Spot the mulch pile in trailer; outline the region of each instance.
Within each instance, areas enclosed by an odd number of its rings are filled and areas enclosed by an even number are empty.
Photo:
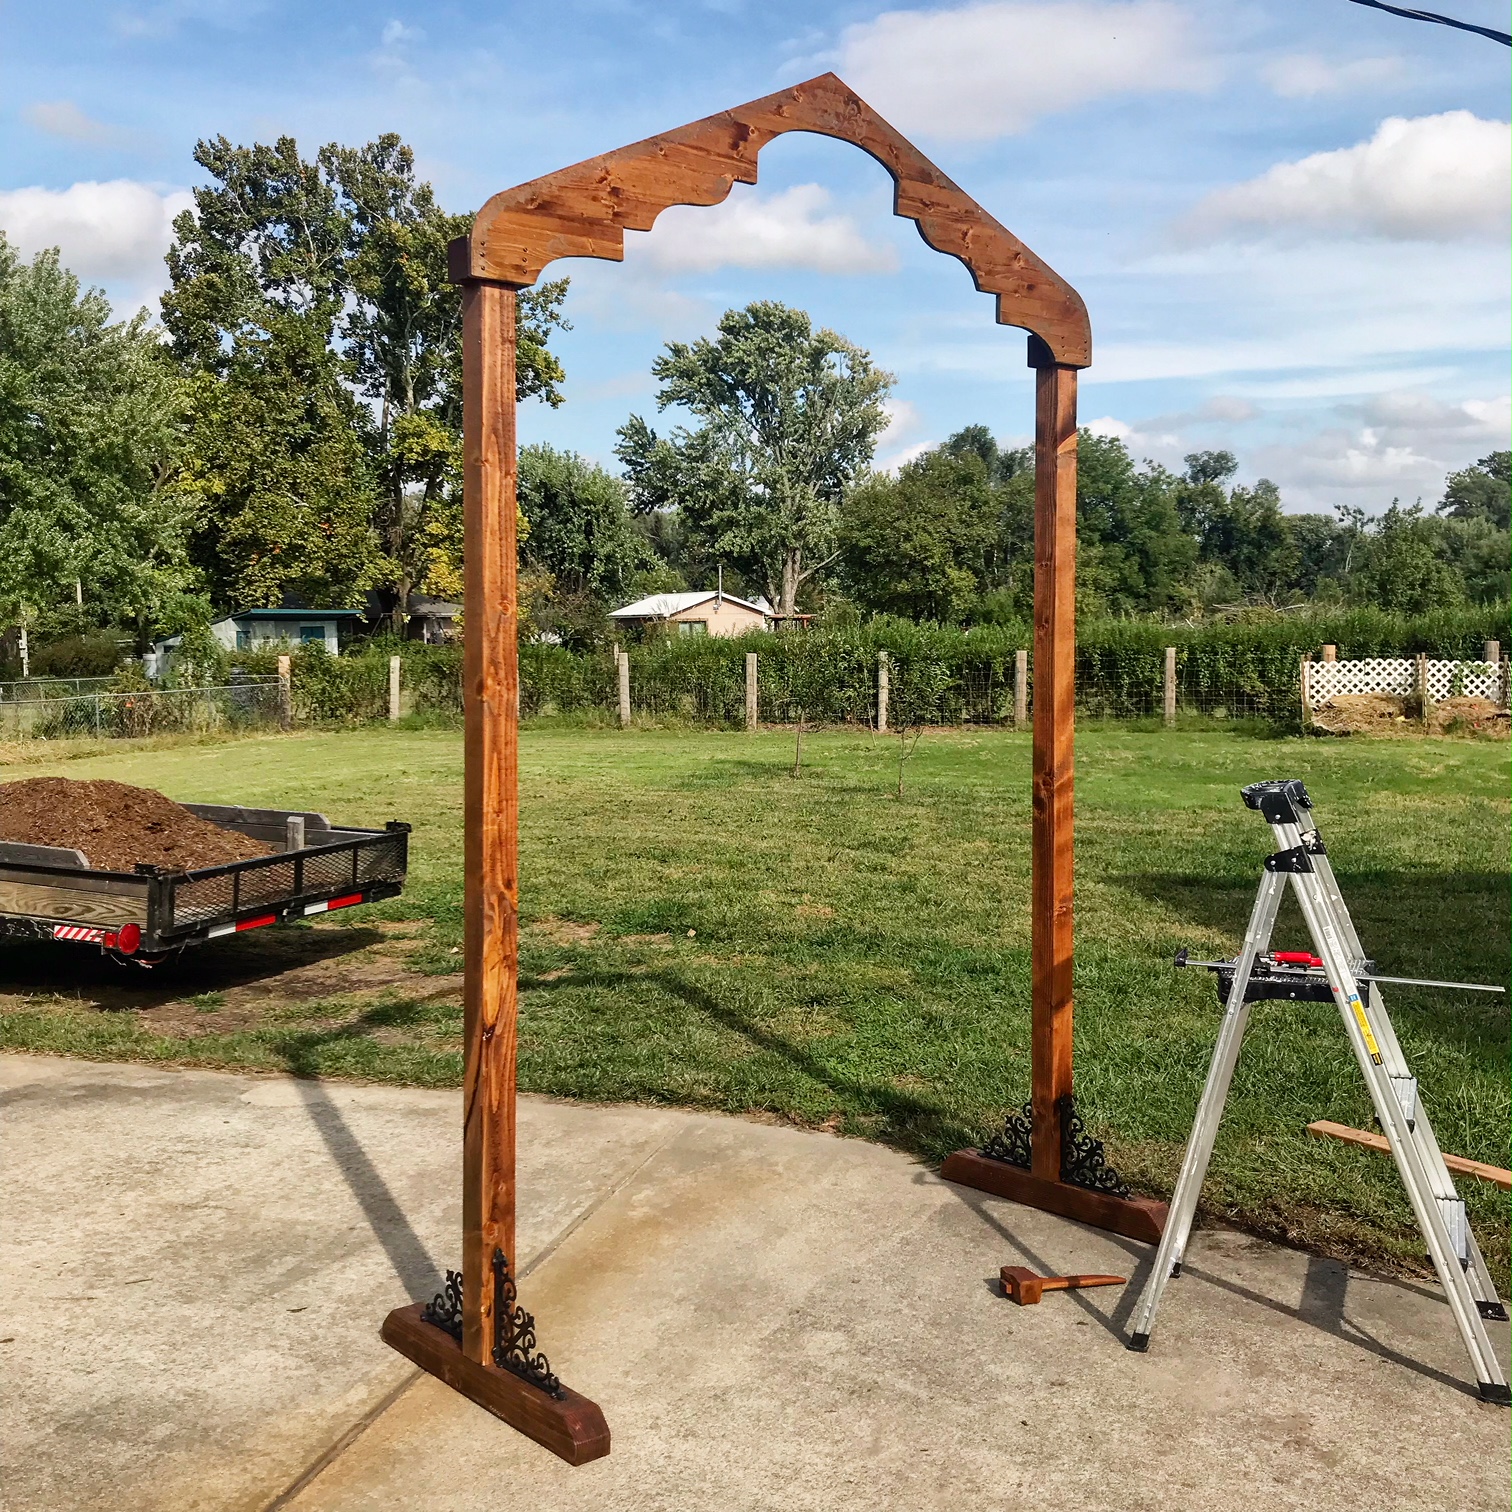
[[[1454,733],[1472,733],[1507,736],[1509,713],[1488,699],[1476,696],[1456,695],[1433,704],[1427,726],[1421,721],[1415,700],[1387,693],[1337,694],[1311,712],[1311,722],[1316,728],[1337,734],[1416,735]]]
[[[0,840],[81,850],[93,868],[129,872],[137,864],[150,864],[178,870],[190,870],[270,855],[274,847],[200,818],[158,792],[110,780],[75,780],[60,778],[34,778],[0,784]]]

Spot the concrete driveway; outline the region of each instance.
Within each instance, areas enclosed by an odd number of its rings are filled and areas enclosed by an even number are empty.
[[[458,1094],[4,1055],[0,1353],[4,1506],[27,1512],[288,1508],[303,1512],[466,1512],[495,1507],[815,1512],[855,1509],[1158,1509],[1505,1510],[1508,1484],[1508,1413],[1477,1401],[1448,1311],[1433,1285],[1384,1281],[1231,1233],[1198,1235],[1183,1278],[1169,1288],[1150,1354],[1126,1353],[1124,1327],[1151,1255],[1145,1247],[943,1183],[906,1157],[868,1144],[728,1118],[521,1100],[522,1298],[562,1379],[601,1403],[615,1439],[610,1458],[573,1470],[411,1367],[376,1337],[388,1308],[434,1292],[460,1241]],[[1057,1296],[1020,1310],[995,1293],[1001,1264],[1129,1274],[1131,1287]]]

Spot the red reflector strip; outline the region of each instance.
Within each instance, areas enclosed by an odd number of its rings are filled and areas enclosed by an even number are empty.
[[[240,921],[235,924],[235,931],[238,932],[268,925],[277,922],[277,914],[268,914]]]
[[[360,892],[328,900],[327,909],[335,909],[360,904],[363,900],[363,896]]]
[[[59,940],[76,941],[94,943],[103,943],[107,931],[101,928],[63,925],[54,925],[52,932],[52,938]]]

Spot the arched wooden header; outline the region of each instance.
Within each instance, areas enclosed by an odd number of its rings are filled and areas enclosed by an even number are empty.
[[[1072,1101],[1072,829],[1077,369],[1090,364],[1090,328],[1080,295],[831,74],[494,195],[450,250],[450,276],[463,286],[464,486],[466,603],[465,976],[463,1267],[455,1293],[440,1300],[443,1328],[417,1306],[391,1313],[382,1336],[408,1357],[575,1464],[609,1452],[609,1431],[596,1405],[569,1391],[550,1396],[520,1360],[534,1351],[534,1324],[515,1301],[515,1073],[518,972],[518,705],[516,507],[516,294],[559,257],[623,258],[625,230],[647,231],[668,206],[719,204],[736,183],[755,183],[759,150],[782,132],[807,131],[850,142],[877,159],[895,180],[895,213],[915,221],[926,244],[963,262],[979,290],[995,294],[997,321],[1029,330],[1029,365],[1037,369],[1032,837],[1032,1142],[1018,1136],[1014,1161],[958,1151],[944,1167],[945,1176],[1140,1237],[1159,1236],[1153,1215],[1079,1180],[1067,1160],[1077,1128]]]
[[[571,256],[622,261],[625,230],[649,231],[662,211],[673,205],[714,205],[724,201],[735,183],[756,184],[758,155],[767,142],[789,131],[811,132],[854,144],[878,161],[895,180],[894,214],[913,220],[927,245],[964,263],[977,289],[997,296],[997,322],[1026,329],[1042,339],[1054,363],[1080,369],[1091,362],[1090,324],[1079,294],[834,75],[827,74],[760,99],[600,156],[493,195],[478,214],[470,237],[453,244],[453,281],[486,280],[522,287],[533,284],[550,261]]]

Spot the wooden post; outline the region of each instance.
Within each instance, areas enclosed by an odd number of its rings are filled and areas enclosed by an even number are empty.
[[[1509,706],[1509,683],[1509,659],[1505,653],[1500,658],[1499,665],[1498,706],[1504,709]]]
[[[496,1247],[515,1265],[515,1100],[518,943],[518,880],[515,344],[516,292],[502,285],[474,281],[463,288],[465,611],[465,903],[464,1034],[463,1353],[473,1362],[489,1364],[495,1302],[491,1261]]]
[[[890,669],[888,656],[885,651],[879,651],[878,655],[876,728],[878,733],[888,732],[890,690]]]
[[[1416,656],[1414,682],[1420,708],[1420,719],[1425,727],[1431,722],[1431,704],[1429,691],[1428,660],[1426,654],[1420,653]]]
[[[1500,644],[1498,640],[1487,640],[1484,644],[1483,661],[1494,668],[1499,665],[1501,658]]]
[[[398,655],[391,657],[389,661],[388,696],[388,718],[390,722],[397,722],[400,717],[401,659]]]
[[[758,727],[759,703],[758,678],[758,653],[747,653],[745,657],[745,727],[748,732],[755,732]]]
[[[1014,714],[1013,718],[1015,730],[1025,728],[1028,720],[1029,670],[1029,654],[1026,648],[1015,652],[1014,695]]]
[[[1336,645],[1330,644],[1325,644],[1322,648],[1322,660],[1325,662],[1334,662],[1337,658],[1337,649]]]
[[[1169,728],[1174,726],[1176,719],[1177,695],[1176,665],[1177,659],[1177,647],[1165,647],[1163,701],[1163,713],[1164,725]]]
[[[390,1312],[380,1334],[397,1351],[574,1465],[609,1453],[609,1430],[597,1405],[564,1386],[557,1395],[494,1362],[499,1252],[518,1278],[515,1215],[516,1079],[518,964],[518,635],[516,529],[516,290],[511,285],[461,278],[462,292],[464,424],[465,721],[463,1201],[460,1343],[418,1303]],[[511,1338],[513,1315],[500,1315],[500,1334]]]
[[[1310,654],[1305,654],[1300,658],[1299,673],[1299,683],[1301,707],[1301,723],[1304,730],[1309,727],[1311,710],[1310,697],[1310,669],[1312,662]]]
[[[1068,1170],[1061,1111],[1073,1109],[1072,1045],[1073,859],[1072,828],[1074,703],[1075,699],[1076,369],[1057,364],[1043,341],[1030,336],[1030,365],[1036,367],[1034,663],[1031,822],[1031,1134],[1028,1170],[1012,1159],[970,1149],[953,1152],[942,1165],[942,1177],[1152,1243],[1158,1241],[1166,1219],[1166,1204],[1147,1199],[1116,1196],[1086,1185],[1073,1147]]]
[[[1036,368],[1034,659],[1037,678],[1033,725],[1031,868],[1031,1043],[1033,1120],[1032,1173],[1043,1180],[1058,1181],[1061,1167],[1061,1128],[1057,1100],[1072,1093],[1073,829],[1077,370],[1055,365],[1041,343],[1031,338],[1031,362]]]
[[[621,728],[628,728],[631,723],[630,663],[628,653],[621,650],[618,654],[617,676],[618,680],[618,717]]]
[[[279,683],[279,716],[280,728],[285,731],[290,730],[292,718],[291,659],[289,655],[280,655],[277,660],[277,672]]]

